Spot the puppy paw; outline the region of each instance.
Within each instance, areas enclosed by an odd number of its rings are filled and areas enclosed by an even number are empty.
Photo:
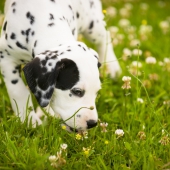
[[[41,125],[42,123],[42,122],[38,115],[33,111],[31,111],[28,117],[28,125],[30,125],[31,124],[34,129],[37,125]]]

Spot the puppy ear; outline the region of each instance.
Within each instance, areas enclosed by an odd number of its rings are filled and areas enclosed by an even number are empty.
[[[23,69],[27,83],[31,91],[35,96],[37,100],[41,107],[46,107],[49,103],[54,90],[57,76],[58,73],[56,69],[56,62],[52,64],[51,63],[53,62],[48,62],[48,60],[42,59],[44,60],[40,60],[40,58],[36,57],[36,58],[26,65]],[[48,63],[48,67],[47,65]]]
[[[41,107],[46,107],[49,103],[53,93],[55,87],[62,90],[66,90],[70,89],[76,84],[79,79],[79,72],[77,66],[75,62],[69,59],[64,58],[59,61],[55,58],[41,57],[41,59],[37,57],[36,58],[26,65],[23,69],[27,83],[32,93],[33,93]]]

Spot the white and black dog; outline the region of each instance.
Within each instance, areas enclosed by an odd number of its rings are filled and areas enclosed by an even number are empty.
[[[5,7],[5,17],[0,40],[0,62],[1,70],[11,102],[14,112],[24,121],[26,117],[26,105],[28,101],[28,107],[33,105],[29,97],[30,93],[21,78],[20,73],[22,64],[26,64],[23,70],[25,75],[26,80],[31,91],[36,98],[41,107],[46,107],[48,104],[54,110],[55,114],[59,114],[61,117],[70,128],[74,128],[78,130],[83,130],[96,126],[98,117],[95,102],[96,95],[101,87],[98,68],[100,62],[108,62],[107,68],[112,78],[120,71],[120,67],[116,59],[109,34],[106,30],[102,12],[101,3],[99,0],[7,0]],[[78,33],[81,33],[91,41],[97,45],[99,56],[98,62],[98,54],[93,50],[89,48],[83,43],[76,41]],[[41,125],[41,121],[33,110],[30,114],[33,122],[37,122]],[[88,107],[94,106],[93,110],[83,108],[76,114],[74,118],[67,120],[70,117],[81,107]]]

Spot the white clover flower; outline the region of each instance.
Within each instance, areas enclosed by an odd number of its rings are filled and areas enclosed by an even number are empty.
[[[133,5],[131,3],[127,3],[123,6],[128,10],[132,10],[133,9]]]
[[[133,61],[131,65],[132,67],[136,67],[141,68],[142,67],[142,63],[137,61]]]
[[[123,51],[123,55],[130,56],[131,56],[132,53],[130,49],[126,48],[124,48]]]
[[[167,136],[163,136],[159,142],[160,143],[163,145],[168,145],[170,142],[170,138]]]
[[[123,34],[117,34],[117,36],[118,40],[122,41],[125,37],[125,35]]]
[[[135,56],[139,56],[137,55],[141,56],[142,54],[142,50],[138,49],[134,49],[132,52],[132,54]]]
[[[60,145],[61,149],[66,150],[68,145],[64,143]]]
[[[164,58],[163,62],[164,60],[164,63],[169,64],[170,62],[170,58]]]
[[[111,6],[106,9],[107,13],[110,17],[116,17],[117,13],[117,9],[114,7]]]
[[[115,132],[115,133],[118,137],[122,137],[124,135],[124,131],[121,129],[117,129]]]
[[[128,9],[124,7],[125,8],[121,8],[119,11],[120,16],[123,17],[129,17],[130,16],[130,12],[129,9]]]
[[[49,160],[52,164],[52,162],[56,162],[58,158],[54,155],[50,155],[52,156],[49,156]]]
[[[131,77],[127,76],[123,76],[122,80],[124,83],[122,87],[122,89],[130,89],[132,87],[130,85]]]
[[[107,127],[108,125],[108,123],[106,122],[100,123],[100,126],[103,127]]]
[[[149,57],[147,57],[145,61],[147,64],[156,64],[156,58],[151,56]]]
[[[165,20],[166,21],[162,21],[159,23],[159,27],[162,29],[163,33],[165,33],[169,31],[170,27],[170,26],[169,22]]]
[[[141,98],[137,98],[137,102],[142,103],[140,104],[144,103],[143,99]]]
[[[123,51],[122,57],[124,61],[125,59],[125,62],[128,58],[128,57],[132,55],[132,53],[130,49],[126,48],[124,48]]]
[[[167,21],[161,21],[159,24],[160,28],[164,29],[168,29],[169,27],[169,22]]]
[[[158,62],[159,66],[163,66],[165,64],[161,61]]]
[[[142,35],[148,34],[152,32],[153,29],[152,26],[148,25],[141,25],[139,29],[139,33]]]
[[[118,33],[119,29],[119,28],[115,26],[112,26],[107,29],[111,32],[110,33],[112,38],[115,38],[115,35]]]
[[[136,39],[132,39],[130,43],[131,48],[132,47],[137,47],[135,46],[140,45],[141,41],[140,43],[140,40]]]
[[[136,26],[134,26],[130,25],[126,30],[129,34],[134,34],[136,31]]]
[[[116,38],[114,38],[112,42],[113,45],[115,46],[119,44],[119,40]]]
[[[131,81],[131,77],[127,76],[123,76],[122,81],[124,82]]]
[[[100,127],[102,128],[102,132],[107,132],[107,129],[106,129],[108,125],[108,123],[106,122],[102,122],[104,123],[100,123]]]
[[[144,10],[148,10],[149,6],[147,3],[141,3],[140,6],[141,9]]]
[[[119,24],[120,27],[125,28],[129,26],[130,26],[130,21],[127,19],[120,19],[118,24]]]

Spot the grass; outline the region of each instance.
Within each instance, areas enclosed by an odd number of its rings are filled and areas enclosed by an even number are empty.
[[[113,41],[115,45],[114,49],[123,70],[122,75],[115,80],[111,80],[109,77],[101,78],[102,84],[102,89],[99,94],[96,101],[100,122],[108,122],[107,132],[102,132],[103,128],[99,125],[88,132],[88,139],[82,138],[61,128],[60,124],[60,120],[50,117],[49,116],[45,124],[34,129],[27,126],[27,122],[22,124],[18,118],[14,116],[9,101],[2,77],[0,77],[0,96],[1,100],[0,105],[0,165],[0,169],[24,169],[28,170],[51,169],[55,169],[56,164],[51,165],[49,158],[50,155],[55,155],[62,149],[62,154],[57,162],[62,166],[57,169],[70,170],[76,169],[119,170],[124,170],[128,169],[139,170],[151,170],[170,169],[170,137],[169,135],[170,127],[170,64],[166,64],[160,65],[163,60],[170,57],[170,31],[164,34],[158,23],[164,20],[170,23],[169,13],[170,9],[170,3],[168,0],[160,1],[152,1],[134,0],[129,3],[134,6],[130,11],[131,15],[127,18],[136,29],[135,31],[131,33],[118,25],[122,17],[119,13],[113,19],[107,12],[105,17],[109,27],[112,25],[119,27],[119,32],[115,36]],[[114,6],[119,12],[125,5],[125,1],[108,0],[102,3],[105,9],[110,6]],[[124,47],[130,50],[138,49],[142,51],[142,56],[131,55],[130,57],[122,56]],[[125,90],[121,88],[123,84],[122,76],[131,76],[131,89]],[[152,26],[152,32],[139,35],[139,29],[142,24]],[[156,58],[157,64],[147,64],[145,61],[146,57],[151,55]],[[137,71],[130,65],[134,61],[139,61],[142,65],[141,69],[138,62],[138,75],[134,75]],[[140,40],[140,46],[131,46],[131,41],[128,35],[132,35],[132,39],[136,39]],[[115,134],[115,129],[123,129],[124,135],[120,137]],[[141,10],[141,3],[147,3],[149,7],[146,11]],[[59,146],[65,142],[68,146],[66,151]],[[137,102],[137,98],[143,98],[143,103]],[[2,9],[2,0],[0,6]]]

